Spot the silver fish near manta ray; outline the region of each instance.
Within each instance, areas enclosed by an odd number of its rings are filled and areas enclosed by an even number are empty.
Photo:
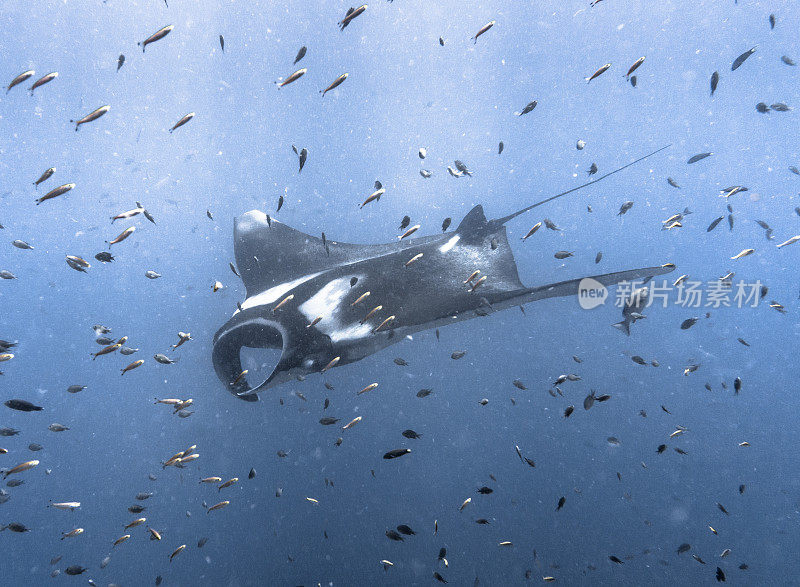
[[[234,220],[234,244],[236,263],[248,295],[231,318],[214,336],[212,360],[217,376],[231,393],[247,401],[257,401],[257,393],[301,376],[358,361],[417,332],[480,316],[486,304],[496,311],[552,297],[577,296],[580,278],[531,287],[522,284],[507,237],[505,223],[536,207],[593,184],[667,148],[663,147],[607,174],[498,219],[486,220],[482,206],[476,205],[453,231],[385,244],[351,244],[326,240],[327,250],[320,239],[294,229],[254,209]],[[281,349],[281,357],[266,381],[250,384],[241,365],[240,352],[243,347]],[[625,281],[645,280],[674,270],[672,263],[591,276],[605,287]],[[476,294],[476,285],[465,285],[463,279],[479,266],[484,277]],[[382,307],[365,318],[369,308],[355,302],[369,295],[369,307]],[[275,313],[276,304],[291,298]],[[418,262],[408,265],[408,260],[420,256]]]

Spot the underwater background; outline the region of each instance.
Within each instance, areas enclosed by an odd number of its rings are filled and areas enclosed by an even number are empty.
[[[509,585],[553,579],[564,585],[716,584],[794,584],[799,573],[796,372],[799,246],[775,247],[800,232],[797,130],[798,69],[780,58],[799,61],[797,4],[790,2],[568,2],[564,3],[376,1],[339,31],[349,4],[339,2],[11,1],[0,6],[0,69],[6,84],[27,69],[37,74],[0,96],[0,267],[17,277],[0,281],[0,339],[19,342],[0,366],[3,401],[18,397],[44,409],[27,413],[0,406],[0,426],[21,431],[0,439],[2,469],[37,458],[39,466],[4,479],[0,524],[22,523],[29,532],[0,531],[4,585],[94,581],[99,585],[188,585],[437,584],[434,572],[451,584]],[[529,286],[671,262],[668,287],[683,273],[706,285],[735,270],[734,280],[770,288],[757,307],[682,307],[673,287],[666,307],[648,307],[627,336],[610,325],[623,319],[612,287],[606,305],[585,311],[574,297],[546,300],[467,321],[418,334],[363,360],[262,392],[259,403],[242,402],[226,391],[211,367],[212,336],[245,298],[244,286],[233,273],[233,218],[256,208],[305,233],[353,243],[395,242],[406,214],[422,235],[437,234],[446,216],[456,224],[477,203],[494,219],[585,182],[593,162],[601,175],[666,145],[672,146],[629,169],[510,221],[508,233],[522,282]],[[93,357],[98,323],[139,352]],[[191,417],[181,418],[153,398],[192,398]],[[93,257],[129,225],[137,232],[109,249],[116,260],[104,264]],[[181,469],[161,464],[193,444],[201,456]],[[154,216],[108,222],[139,202]],[[111,110],[76,131],[71,122],[104,105]],[[175,29],[142,52],[137,44],[170,23]],[[76,188],[38,206],[33,200],[68,182]],[[210,475],[240,480],[224,490],[198,481]],[[76,255],[92,263],[85,273],[70,269],[63,256]],[[544,217],[560,228],[521,238]],[[473,174],[457,178],[446,171],[458,158]],[[612,397],[587,409],[582,404],[591,390]],[[279,89],[274,82],[302,67],[308,73]],[[387,192],[360,210],[377,179]],[[400,524],[414,530],[400,542],[385,535]],[[33,81],[55,70],[58,77],[27,95]],[[48,507],[50,502],[80,501],[75,512]],[[624,74],[643,55],[634,88]],[[345,71],[349,78],[323,97],[319,93]],[[309,150],[302,173],[291,145]],[[403,458],[383,460],[384,452],[411,447]],[[50,166],[57,172],[37,188],[32,183]],[[155,352],[180,359],[170,366],[152,360]],[[195,118],[170,134],[169,129],[189,111]],[[549,392],[562,373],[580,376]],[[138,358],[146,363],[121,377],[119,371]],[[87,568],[79,577],[64,576],[71,564]],[[172,352],[181,330],[193,339]],[[587,84],[586,79],[607,62],[612,67]],[[375,380],[381,387],[361,396],[356,392]],[[708,81],[716,70],[720,81],[712,97]],[[126,531],[122,527],[140,516],[148,522]],[[325,415],[342,419],[336,426],[319,425]],[[472,37],[489,21],[497,23],[473,42]],[[734,72],[734,59],[757,48]],[[661,230],[676,213],[682,226]],[[687,159],[699,153],[714,154],[688,166]],[[348,431],[340,428],[358,415],[364,419]],[[757,103],[790,107],[758,112]],[[220,512],[202,507],[230,500]],[[749,188],[724,197],[731,185]],[[84,534],[60,540],[78,526]],[[533,111],[514,116],[535,99]],[[56,421],[70,430],[47,430]],[[34,250],[14,248],[16,238]]]

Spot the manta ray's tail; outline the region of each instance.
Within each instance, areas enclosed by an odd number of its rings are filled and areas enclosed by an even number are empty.
[[[514,218],[531,210],[532,209],[561,197],[595,184],[610,176],[615,174],[644,160],[668,148],[671,143],[637,159],[625,165],[603,175],[593,180],[540,201],[499,219],[492,221],[500,224],[504,224]]]

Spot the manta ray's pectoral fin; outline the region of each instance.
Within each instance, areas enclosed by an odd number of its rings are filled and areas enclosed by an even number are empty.
[[[522,293],[514,297],[514,303],[508,305],[516,305],[554,297],[569,296],[578,296],[580,283],[586,279],[590,279],[606,287],[623,282],[636,282],[640,285],[647,282],[653,277],[671,272],[676,268],[673,264],[669,263],[664,265],[623,271],[592,276],[564,281],[546,285],[528,288]]]

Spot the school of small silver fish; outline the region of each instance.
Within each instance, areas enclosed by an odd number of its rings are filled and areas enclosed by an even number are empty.
[[[157,342],[136,334],[153,323],[125,312],[97,317],[87,279],[112,270],[125,288],[155,304],[162,284],[182,277],[158,266],[162,251],[147,250],[147,238],[171,225],[187,241],[198,229],[198,219],[216,227],[217,219],[205,199],[194,209],[182,209],[159,189],[179,189],[182,181],[206,190],[195,178],[155,177],[141,193],[113,178],[96,185],[82,177],[82,166],[64,162],[60,147],[74,141],[102,141],[112,157],[136,157],[114,134],[122,132],[129,107],[84,88],[78,104],[62,92],[87,71],[75,61],[52,72],[47,55],[33,55],[24,63],[1,62],[7,81],[0,114],[6,134],[49,117],[48,101],[72,105],[75,117],[56,121],[61,132],[23,188],[30,205],[24,215],[52,214],[76,229],[55,248],[38,245],[45,235],[0,206],[0,234],[10,234],[0,264],[2,303],[24,300],[51,321],[75,320],[83,324],[84,339],[53,341],[20,332],[0,343],[0,381],[6,384],[0,434],[0,542],[8,560],[16,548],[35,549],[43,562],[26,577],[36,585],[60,574],[113,581],[114,569],[147,569],[147,584],[201,584],[216,541],[219,557],[237,557],[225,545],[225,533],[235,531],[225,515],[268,509],[277,520],[284,502],[307,509],[302,527],[313,525],[326,540],[348,541],[353,533],[386,553],[349,570],[358,584],[403,584],[404,568],[419,582],[453,583],[522,584],[536,575],[540,581],[591,584],[601,564],[617,574],[636,566],[700,565],[690,581],[761,584],[751,552],[739,545],[737,513],[763,502],[752,452],[759,443],[729,430],[720,434],[726,455],[749,460],[751,479],[726,478],[726,495],[707,495],[701,477],[688,489],[693,501],[664,514],[662,504],[631,492],[626,481],[647,476],[687,476],[691,460],[709,476],[726,477],[725,465],[704,452],[711,433],[698,413],[669,407],[679,385],[714,397],[715,404],[743,399],[756,388],[744,384],[751,334],[736,327],[714,329],[720,309],[687,311],[682,321],[658,322],[660,330],[691,338],[683,357],[653,357],[643,348],[615,350],[567,332],[569,342],[538,349],[563,359],[563,373],[545,373],[508,362],[508,381],[498,389],[477,375],[447,390],[420,359],[378,355],[376,371],[350,390],[337,383],[339,356],[322,368],[326,398],[315,387],[269,396],[266,403],[292,406],[328,432],[328,446],[312,447],[288,429],[241,449],[261,469],[228,467],[207,433],[227,411],[255,409],[215,390],[183,387],[178,374],[200,368],[194,347],[208,344],[207,327],[196,337],[186,331],[195,322],[190,305],[200,294],[230,303],[239,273],[229,258],[209,259],[207,284],[186,284],[186,313],[157,316],[163,335]],[[538,242],[561,267],[583,261],[595,265],[613,255],[581,246],[581,223],[624,223],[679,239],[684,230],[708,239],[708,249],[687,252],[708,258],[710,274],[696,277],[731,288],[735,268],[759,280],[761,267],[783,263],[792,268],[800,237],[745,212],[747,205],[769,197],[780,214],[800,216],[795,195],[764,195],[758,186],[730,185],[706,176],[702,167],[715,159],[715,137],[706,144],[671,146],[670,174],[657,179],[667,197],[688,192],[719,204],[719,215],[699,219],[686,199],[652,203],[624,193],[607,206],[595,199],[578,224],[539,218],[514,228],[517,245],[527,252]],[[360,64],[349,62],[334,71],[319,71],[313,39],[276,41],[269,30],[271,48],[284,51],[282,70],[248,74],[268,83],[257,87],[259,108],[287,108],[295,101],[325,98],[319,108],[363,98],[369,83]],[[154,67],[148,75],[198,75],[158,55],[165,46],[201,32],[166,3],[136,27],[138,41],[120,33],[119,45],[97,48],[107,62],[92,72],[128,84],[135,68]],[[661,84],[658,60],[615,45],[608,55],[592,55],[569,91],[595,91],[613,83],[639,93],[646,84]],[[213,112],[192,109],[190,94],[177,103],[160,100],[137,121],[146,142],[158,140],[173,154],[182,133],[192,133],[190,161],[199,149],[215,149],[203,126]],[[95,439],[80,407],[56,414],[47,401],[62,391],[71,402],[106,402],[109,423],[156,418],[165,427],[162,440],[131,436],[130,452],[110,455]],[[460,46],[467,61],[497,42],[513,52],[514,42],[502,31],[510,13],[483,7],[458,29],[443,20],[427,43],[431,56]],[[372,13],[401,10],[396,26],[414,28],[423,20],[390,0],[383,4],[319,9],[313,35],[373,44]],[[697,100],[723,100],[726,92],[737,93],[736,76],[768,59],[790,73],[796,61],[768,40],[753,46],[738,38],[742,53],[724,64],[717,54]],[[589,533],[579,518],[587,508],[607,508],[609,516],[630,521],[631,506],[640,525],[629,530],[610,518],[594,542],[609,539],[608,553],[587,561],[564,537],[561,552],[537,546],[537,533]],[[462,463],[453,477],[431,454],[464,459],[451,436],[471,425],[449,403],[463,402],[468,415],[498,432],[482,444],[496,465],[492,471]],[[617,503],[597,503],[558,447],[538,441],[536,426],[548,425],[565,435],[583,435],[592,463],[581,461],[595,484],[618,493]],[[406,170],[416,180],[448,175],[464,186],[482,171],[463,155],[416,144],[407,150],[423,167]],[[446,361],[446,377],[458,378],[458,369],[488,367],[479,347],[441,330],[418,337],[433,361]],[[86,296],[83,308],[44,308],[32,292],[44,286],[34,264],[44,256],[52,263],[55,279]],[[407,428],[406,416],[381,413],[380,398],[399,392],[441,414],[443,430]],[[363,214],[379,214],[387,199],[400,197],[399,182],[353,181],[345,204]],[[264,535],[281,532],[281,559],[312,561],[322,553],[335,565],[338,549],[327,551],[285,525],[259,528]],[[397,227],[392,217],[385,241],[448,230],[452,216],[431,223],[416,199]],[[503,110],[509,124],[546,124],[556,106],[532,95]],[[587,136],[574,138],[566,151],[579,157],[571,177],[604,174],[601,148]],[[58,389],[31,370],[16,368],[34,348],[57,343],[52,359],[66,380]],[[404,520],[379,512],[345,512],[337,509],[337,492],[365,490],[385,501],[389,512],[406,511]],[[233,61],[253,44],[241,31],[209,32],[209,58]],[[332,155],[309,139],[310,147],[281,146],[288,156],[280,173],[293,177]],[[633,295],[621,309],[624,321],[613,325],[634,338],[642,324],[659,320],[657,309],[645,311]],[[734,348],[725,378],[702,374],[710,338]],[[489,577],[462,541],[464,535],[475,536],[512,573]],[[741,116],[790,117],[794,109],[781,96],[765,97]],[[762,309],[769,324],[793,312],[787,293],[777,288]],[[595,422],[617,409],[640,427],[637,439]],[[79,480],[96,477],[95,491],[48,495],[54,479]],[[281,483],[282,460],[305,469],[308,487],[288,489]],[[676,543],[640,547],[654,523],[669,527]],[[484,148],[502,158],[528,146],[488,137]],[[309,205],[286,185],[272,214]],[[126,476],[129,496],[103,491],[103,475]],[[338,454],[369,453],[373,469],[357,472]],[[436,491],[443,481],[462,489],[464,498],[443,504]],[[493,277],[478,267],[462,283],[473,293]],[[16,100],[40,100],[31,121],[14,115]],[[117,514],[99,524],[92,516],[100,501],[114,501]],[[365,322],[381,309],[366,292],[351,305],[364,304]],[[428,504],[404,495],[403,482],[426,489]],[[781,17],[762,15],[760,40],[775,29]],[[86,453],[55,449],[60,438],[77,439]],[[603,9],[612,1],[581,1],[577,15]],[[619,383],[608,390],[598,373],[610,367]],[[664,219],[649,226],[645,209],[655,205]],[[506,488],[523,478],[528,494],[510,494]],[[119,383],[113,390],[94,381],[111,373]],[[273,315],[295,301],[290,293],[273,305]],[[512,521],[527,518],[534,529],[523,535]],[[800,161],[788,162],[779,172],[800,175]],[[296,575],[321,586],[326,580],[316,572]],[[11,336],[15,324],[0,320],[1,336]],[[664,584],[688,577],[663,571]],[[672,285],[680,288],[695,276],[683,274]],[[718,243],[725,225],[730,237],[721,251]],[[766,301],[770,288],[764,283],[755,295]],[[126,192],[124,201],[96,191]],[[103,211],[88,219],[90,200]],[[743,181],[730,161],[731,181]],[[392,329],[390,315],[375,330]],[[425,263],[421,252],[404,264]],[[495,86],[500,69],[483,81]],[[119,409],[135,400],[135,414]],[[328,208],[326,222],[336,223],[336,214]],[[347,125],[346,109],[334,124]],[[314,462],[330,461],[323,474]],[[407,393],[406,381],[422,382]],[[168,439],[172,450],[155,450]],[[8,141],[7,150],[27,147]]]

